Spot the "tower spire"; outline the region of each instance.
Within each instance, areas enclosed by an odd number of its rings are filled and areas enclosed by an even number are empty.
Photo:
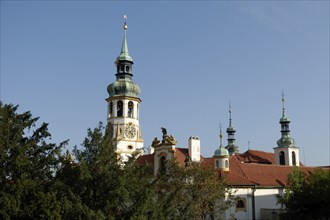
[[[124,23],[123,27],[124,31],[124,36],[122,44],[121,52],[119,56],[118,56],[116,60],[117,62],[120,61],[129,61],[133,62],[133,60],[129,54],[127,40],[126,34],[127,30],[127,17],[128,16],[124,15]]]
[[[285,111],[285,101],[284,90],[282,90],[282,117],[285,117],[286,116]]]
[[[226,131],[227,131],[228,137],[228,146],[227,144],[226,148],[229,152],[230,155],[234,154],[239,152],[239,147],[235,145],[235,133],[236,131],[234,127],[232,127],[232,113],[231,102],[229,102],[229,126]]]
[[[285,110],[285,102],[284,93],[282,90],[282,100],[281,98],[282,104],[282,117],[280,118],[281,130],[282,137],[281,138],[278,142],[279,147],[281,145],[282,147],[284,143],[284,145],[289,145],[294,144],[294,142],[292,138],[290,136],[290,132],[289,125],[291,121],[290,120],[287,116]],[[282,144],[280,140],[284,141],[283,142]],[[287,141],[290,139],[292,141]]]
[[[231,110],[231,103],[229,100],[229,127],[232,127],[232,123]]]

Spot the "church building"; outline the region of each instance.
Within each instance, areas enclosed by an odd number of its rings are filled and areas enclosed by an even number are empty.
[[[277,203],[277,195],[283,194],[284,187],[287,185],[288,174],[292,171],[293,167],[300,166],[302,171],[306,173],[310,173],[316,168],[323,168],[321,167],[307,167],[302,164],[299,159],[299,147],[295,145],[295,140],[291,137],[289,126],[291,122],[286,113],[284,94],[282,94],[282,115],[279,121],[281,135],[275,147],[268,152],[253,150],[249,150],[245,152],[240,152],[238,147],[235,143],[235,128],[233,128],[231,106],[229,106],[229,124],[226,130],[227,136],[227,145],[223,146],[223,135],[220,128],[220,141],[219,147],[214,147],[214,153],[212,157],[205,157],[201,155],[201,141],[199,137],[195,136],[188,137],[187,147],[178,147],[174,136],[167,133],[167,128],[161,128],[162,132],[162,136],[159,140],[156,136],[151,144],[148,153],[143,155],[144,146],[144,142],[141,135],[141,129],[139,123],[139,107],[141,100],[139,97],[140,89],[138,85],[133,82],[133,60],[128,51],[128,46],[126,37],[127,25],[125,19],[124,28],[124,36],[121,51],[115,62],[116,66],[116,81],[110,84],[107,89],[109,96],[106,100],[108,109],[107,114],[107,124],[116,151],[124,163],[134,152],[139,151],[140,155],[137,160],[140,163],[147,163],[153,165],[153,171],[154,175],[164,171],[165,167],[165,162],[174,158],[183,166],[192,162],[199,163],[203,166],[209,166],[214,168],[218,175],[226,179],[236,192],[235,195],[238,199],[236,205],[230,208],[223,213],[219,214],[216,219],[279,219],[280,213],[284,211],[281,206]]]

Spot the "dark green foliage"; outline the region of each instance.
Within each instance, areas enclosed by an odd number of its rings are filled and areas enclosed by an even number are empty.
[[[215,216],[231,206],[231,202],[223,202],[227,192],[227,196],[231,196],[231,191],[224,181],[219,179],[219,177],[212,167],[201,167],[199,163],[193,163],[187,167],[180,166],[175,159],[172,161],[168,161],[166,165],[166,171],[155,179],[156,181],[155,188],[157,191],[158,204],[161,204],[160,208],[163,219],[204,219],[208,216],[211,215]]]
[[[46,122],[37,127],[38,118],[33,118],[29,112],[17,113],[17,106],[0,104],[0,219],[140,219],[202,219],[211,214],[227,208],[229,204],[221,202],[229,191],[224,182],[219,180],[213,169],[203,168],[196,164],[186,167],[179,166],[175,161],[169,161],[163,174],[155,177],[149,173],[154,169],[149,165],[141,165],[136,162],[136,155],[124,164],[119,163],[117,155],[112,146],[112,142],[104,132],[104,128],[101,122],[95,129],[88,129],[86,137],[80,149],[75,147],[73,151],[75,160],[68,151],[66,155],[62,154],[67,141],[58,145],[48,142],[50,138]]]
[[[315,170],[309,175],[302,172],[298,167],[290,173],[288,178],[289,184],[283,196],[279,197],[279,202],[287,208],[287,213],[283,214],[283,219],[330,219],[330,205],[329,201],[330,189],[330,169],[321,170],[323,169]]]
[[[0,208],[0,219],[8,219],[12,218],[17,219],[60,219],[60,205],[57,200],[55,194],[51,190],[55,173],[59,168],[59,160],[61,148],[67,143],[63,142],[59,146],[46,142],[50,137],[46,123],[42,123],[40,127],[35,128],[38,118],[33,118],[30,112],[19,114],[16,111],[18,107],[11,105],[4,105],[0,102]]]

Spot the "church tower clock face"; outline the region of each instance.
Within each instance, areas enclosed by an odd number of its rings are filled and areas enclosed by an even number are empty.
[[[126,137],[131,139],[135,137],[136,135],[136,129],[132,123],[130,123],[126,125],[125,131],[125,135]]]

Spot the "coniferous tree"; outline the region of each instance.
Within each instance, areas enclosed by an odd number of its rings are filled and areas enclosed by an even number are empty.
[[[57,200],[56,195],[52,190],[52,186],[55,174],[59,167],[59,160],[61,149],[66,145],[66,141],[58,145],[48,142],[51,136],[47,129],[48,124],[44,123],[37,127],[38,118],[33,118],[30,112],[25,112],[21,114],[17,113],[18,106],[14,106],[10,104],[4,104],[0,103],[0,198],[0,219],[60,219],[60,204]]]
[[[94,129],[88,129],[86,138],[80,148],[75,147],[73,154],[75,158],[67,151],[66,156],[62,154],[66,141],[57,145],[49,142],[50,136],[46,122],[37,127],[38,118],[33,118],[30,112],[17,113],[18,106],[0,104],[0,219],[202,219],[226,208],[229,204],[222,201],[230,191],[224,182],[218,178],[213,169],[203,168],[196,164],[186,167],[179,166],[175,161],[169,161],[165,172],[157,176],[152,175],[152,164],[141,164],[137,162],[138,151],[126,163],[120,163],[117,155],[110,139],[101,123]]]

